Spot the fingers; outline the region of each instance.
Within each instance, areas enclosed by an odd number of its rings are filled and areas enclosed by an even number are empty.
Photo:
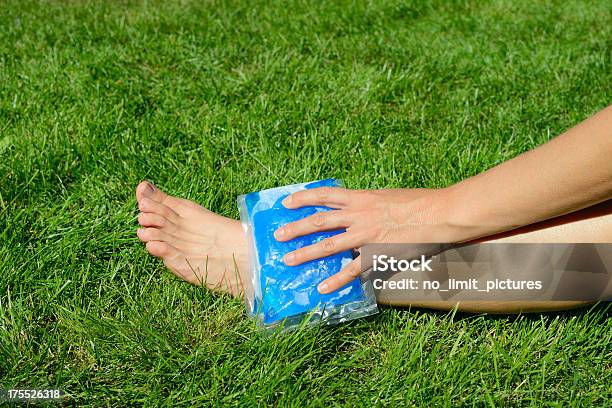
[[[274,235],[277,240],[282,242],[291,240],[297,237],[321,231],[326,231],[343,228],[349,226],[349,220],[345,211],[331,211],[319,212],[298,221],[286,224],[275,231]]]
[[[296,192],[286,197],[282,202],[282,203],[286,208],[293,209],[306,206],[326,206],[337,209],[342,208],[350,203],[350,199],[351,191],[340,187],[320,187],[312,189]]]
[[[325,239],[315,244],[304,247],[286,254],[283,258],[283,260],[287,266],[296,266],[308,261],[325,257],[336,254],[340,252],[354,248],[359,247],[361,244],[355,235],[347,232],[345,232]]]
[[[345,267],[341,271],[322,282],[318,286],[319,293],[326,294],[333,292],[343,287],[360,276],[361,272],[361,257],[359,256]]]

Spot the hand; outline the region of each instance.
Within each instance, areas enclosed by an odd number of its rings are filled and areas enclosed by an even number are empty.
[[[399,189],[377,190],[352,190],[336,187],[323,187],[294,193],[283,200],[283,204],[286,208],[293,209],[306,206],[328,206],[335,211],[321,212],[281,227],[275,231],[275,238],[279,241],[288,241],[297,237],[317,232],[343,229],[347,231],[309,246],[296,250],[285,255],[283,261],[291,267],[308,261],[325,257],[348,250],[359,248],[368,243],[444,243],[457,242],[463,238],[461,232],[447,221],[450,207],[449,195],[446,189]],[[332,292],[342,287],[358,277],[362,272],[361,257],[357,257],[337,274],[322,282],[318,287],[319,292],[323,294]]]

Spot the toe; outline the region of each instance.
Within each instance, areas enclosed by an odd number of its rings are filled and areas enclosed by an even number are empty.
[[[146,227],[150,227],[165,228],[169,227],[173,223],[166,218],[158,214],[152,213],[140,213],[138,216],[138,222],[141,226]]]
[[[147,251],[152,255],[156,257],[165,258],[173,258],[178,254],[178,250],[171,245],[165,242],[157,241],[151,241],[146,243],[146,247]]]
[[[141,212],[146,213],[154,213],[174,222],[177,222],[179,215],[172,209],[164,204],[153,200],[149,198],[144,198],[138,202],[138,206]]]
[[[150,183],[147,181],[141,181],[136,188],[136,197],[139,202],[145,197],[149,197],[153,195],[155,191],[155,188],[152,183]]]
[[[141,202],[143,198],[148,198],[154,201],[159,202],[163,202],[168,196],[158,188],[151,183],[147,181],[143,181],[139,183],[136,189],[136,195],[138,202]]]
[[[169,236],[164,232],[160,229],[156,228],[139,228],[137,231],[137,235],[139,239],[143,242],[158,241],[165,241],[163,242],[169,241]]]
[[[145,200],[150,200],[164,205],[171,209],[180,215],[186,215],[193,214],[193,212],[210,212],[207,209],[192,201],[172,196],[165,193],[148,181],[143,181],[136,187],[136,197],[139,205]]]

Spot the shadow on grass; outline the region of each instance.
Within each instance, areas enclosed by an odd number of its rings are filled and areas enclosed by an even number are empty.
[[[454,322],[470,319],[477,317],[492,321],[505,320],[512,322],[520,319],[531,321],[540,321],[543,317],[548,318],[558,317],[564,319],[588,315],[592,316],[596,316],[604,320],[612,316],[612,303],[609,301],[600,301],[593,304],[587,305],[573,309],[541,312],[511,313],[489,313],[463,312],[455,310],[446,311],[428,308],[407,306],[408,307],[390,306],[378,306],[383,310],[397,310],[419,314],[427,313],[439,317],[444,317],[451,316]]]

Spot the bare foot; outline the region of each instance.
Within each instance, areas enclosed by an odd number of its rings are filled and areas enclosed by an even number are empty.
[[[140,240],[146,243],[146,248],[151,255],[161,258],[167,268],[177,276],[195,285],[205,284],[208,288],[229,293],[237,297],[243,290],[240,274],[248,271],[247,242],[239,221],[218,215],[191,201],[168,195],[144,180],[136,187],[136,195],[140,212],[138,222],[143,228],[138,229],[137,234]]]

